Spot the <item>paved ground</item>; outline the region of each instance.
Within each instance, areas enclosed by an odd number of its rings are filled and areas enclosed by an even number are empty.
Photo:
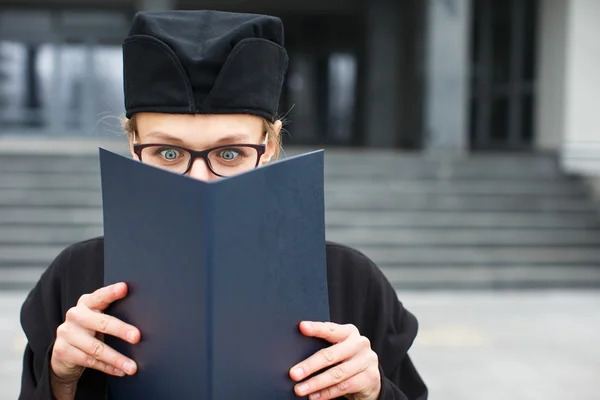
[[[420,334],[411,353],[414,361],[430,387],[432,400],[562,400],[567,399],[600,400],[600,292],[554,292],[509,292],[505,293],[471,292],[409,292],[399,294],[406,306],[418,316],[421,324]],[[26,293],[21,291],[0,292],[0,400],[16,400],[19,384],[21,351],[24,341],[18,322],[19,307]]]
[[[421,322],[421,331],[412,353],[416,364],[429,384],[433,399],[454,400],[542,400],[575,399],[600,400],[600,292],[519,292],[513,293],[411,293],[401,294],[407,308],[414,310]]]

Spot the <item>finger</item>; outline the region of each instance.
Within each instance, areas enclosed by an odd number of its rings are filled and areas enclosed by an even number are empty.
[[[352,334],[358,333],[358,329],[353,325],[349,324],[343,325],[337,324],[330,322],[317,322],[303,321],[300,325],[300,330],[305,336],[321,338],[326,340],[331,343],[338,343],[344,340]]]
[[[362,348],[360,337],[358,337],[354,340],[350,339],[326,348],[320,350],[302,362],[291,368],[290,373],[290,377],[296,381],[299,381],[323,369],[347,360],[355,356]]]
[[[354,376],[367,370],[370,366],[370,360],[365,356],[360,357],[356,357],[338,365],[332,367],[318,375],[311,378],[306,381],[296,385],[295,389],[297,394],[301,396],[305,396],[312,393],[322,391],[332,386],[340,384],[348,380]]]
[[[376,374],[365,371],[365,372],[355,375],[346,380],[343,381],[319,391],[313,393],[309,396],[309,400],[326,400],[340,398],[349,394],[364,393],[365,398],[370,398],[378,393],[381,387],[380,376],[377,370],[377,374]]]
[[[57,340],[53,351],[57,355],[58,361],[66,365],[71,365],[74,367],[83,367],[98,370],[110,375],[122,377],[126,375],[124,371],[97,359],[78,348],[71,345],[65,340]]]
[[[325,323],[303,322],[300,328],[305,335],[326,338],[338,343],[330,347],[321,350],[302,362],[291,368],[290,375],[294,380],[299,381],[324,368],[344,361],[356,355],[359,351],[369,349],[370,351],[370,343],[368,339],[360,336],[357,328],[352,325],[341,325],[330,323]]]
[[[119,338],[133,344],[138,343],[141,337],[140,331],[134,326],[126,323],[112,316],[102,313],[93,311],[86,307],[73,307],[66,313],[66,320],[95,333],[106,334]]]
[[[86,367],[94,362],[91,358],[128,374],[133,375],[137,370],[137,366],[135,362],[121,354],[93,336],[89,336],[81,327],[75,327],[66,338],[69,344],[90,356],[85,360],[86,364],[79,364]]]
[[[104,311],[109,305],[115,301],[123,298],[127,295],[128,289],[126,283],[117,283],[98,289],[94,293],[82,295],[77,304],[83,304],[93,310],[100,311]]]

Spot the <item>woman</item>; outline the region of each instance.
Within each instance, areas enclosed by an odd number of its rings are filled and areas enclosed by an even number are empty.
[[[126,119],[125,128],[129,135],[132,155],[140,161],[200,180],[218,179],[263,165],[278,156],[282,123],[275,117],[288,60],[283,44],[283,30],[280,19],[267,16],[204,11],[139,12],[123,45]],[[427,399],[427,390],[407,354],[417,331],[417,320],[401,306],[392,287],[377,267],[360,252],[329,242],[326,246],[331,322],[305,321],[300,326],[302,334],[327,340],[332,345],[290,368],[289,374],[298,396],[319,399],[345,398],[366,400],[385,399]],[[103,313],[108,305],[128,295],[124,282],[103,288],[103,238],[97,238],[69,246],[51,263],[22,306],[21,320],[28,342],[25,352],[20,399],[106,399],[106,375],[126,376],[136,374],[137,364],[104,344],[103,336],[111,335],[136,345],[142,338],[138,329]],[[190,150],[208,150],[205,157],[192,157]]]

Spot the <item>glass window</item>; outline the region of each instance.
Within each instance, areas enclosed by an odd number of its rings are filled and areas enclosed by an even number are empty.
[[[510,114],[509,113],[509,99],[504,96],[498,96],[492,100],[491,115],[491,121],[490,126],[492,143],[501,143],[508,139],[508,132],[509,126],[508,126]]]
[[[492,8],[491,12],[492,18],[492,46],[491,46],[493,65],[492,69],[494,82],[499,83],[506,83],[510,81],[511,68],[511,63],[513,55],[511,52],[512,36],[514,33],[514,29],[511,29],[511,14],[514,1],[502,0],[500,1],[493,1],[491,4]]]
[[[4,41],[0,41],[0,124],[6,128],[25,127],[44,127],[49,124],[45,110],[50,101],[52,68],[52,50],[50,46]]]
[[[355,105],[356,65],[356,59],[352,54],[334,53],[329,57],[329,131],[335,141],[347,142],[351,140],[353,133],[353,116],[355,113]]]
[[[63,124],[68,129],[76,129],[81,128],[81,118],[85,113],[84,105],[87,100],[84,94],[84,73],[86,65],[85,54],[86,48],[80,44],[65,44],[59,47],[60,66],[59,79],[60,84],[59,93],[61,96],[61,109],[64,110],[64,119]]]
[[[122,61],[121,42],[126,34],[127,21],[123,13],[105,13],[101,11],[85,14],[68,11],[52,12],[55,18],[49,19],[51,12],[45,13],[0,11],[0,21],[12,21],[1,28],[2,38],[0,42],[0,125],[13,133],[32,130],[36,133],[45,133],[61,135],[113,135],[121,129],[117,118],[123,114]],[[48,17],[41,30],[26,21],[36,21],[38,14]],[[22,23],[17,24],[7,16],[17,16]],[[21,29],[24,24],[29,29]]]

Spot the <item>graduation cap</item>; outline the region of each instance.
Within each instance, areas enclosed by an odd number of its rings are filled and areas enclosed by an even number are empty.
[[[129,119],[134,113],[151,112],[193,114],[249,114],[263,117],[272,122],[276,120],[279,101],[288,62],[287,53],[283,46],[283,26],[280,18],[264,15],[234,13],[215,11],[153,11],[149,12],[138,12],[135,16],[128,36],[123,43],[124,87],[126,115]]]

